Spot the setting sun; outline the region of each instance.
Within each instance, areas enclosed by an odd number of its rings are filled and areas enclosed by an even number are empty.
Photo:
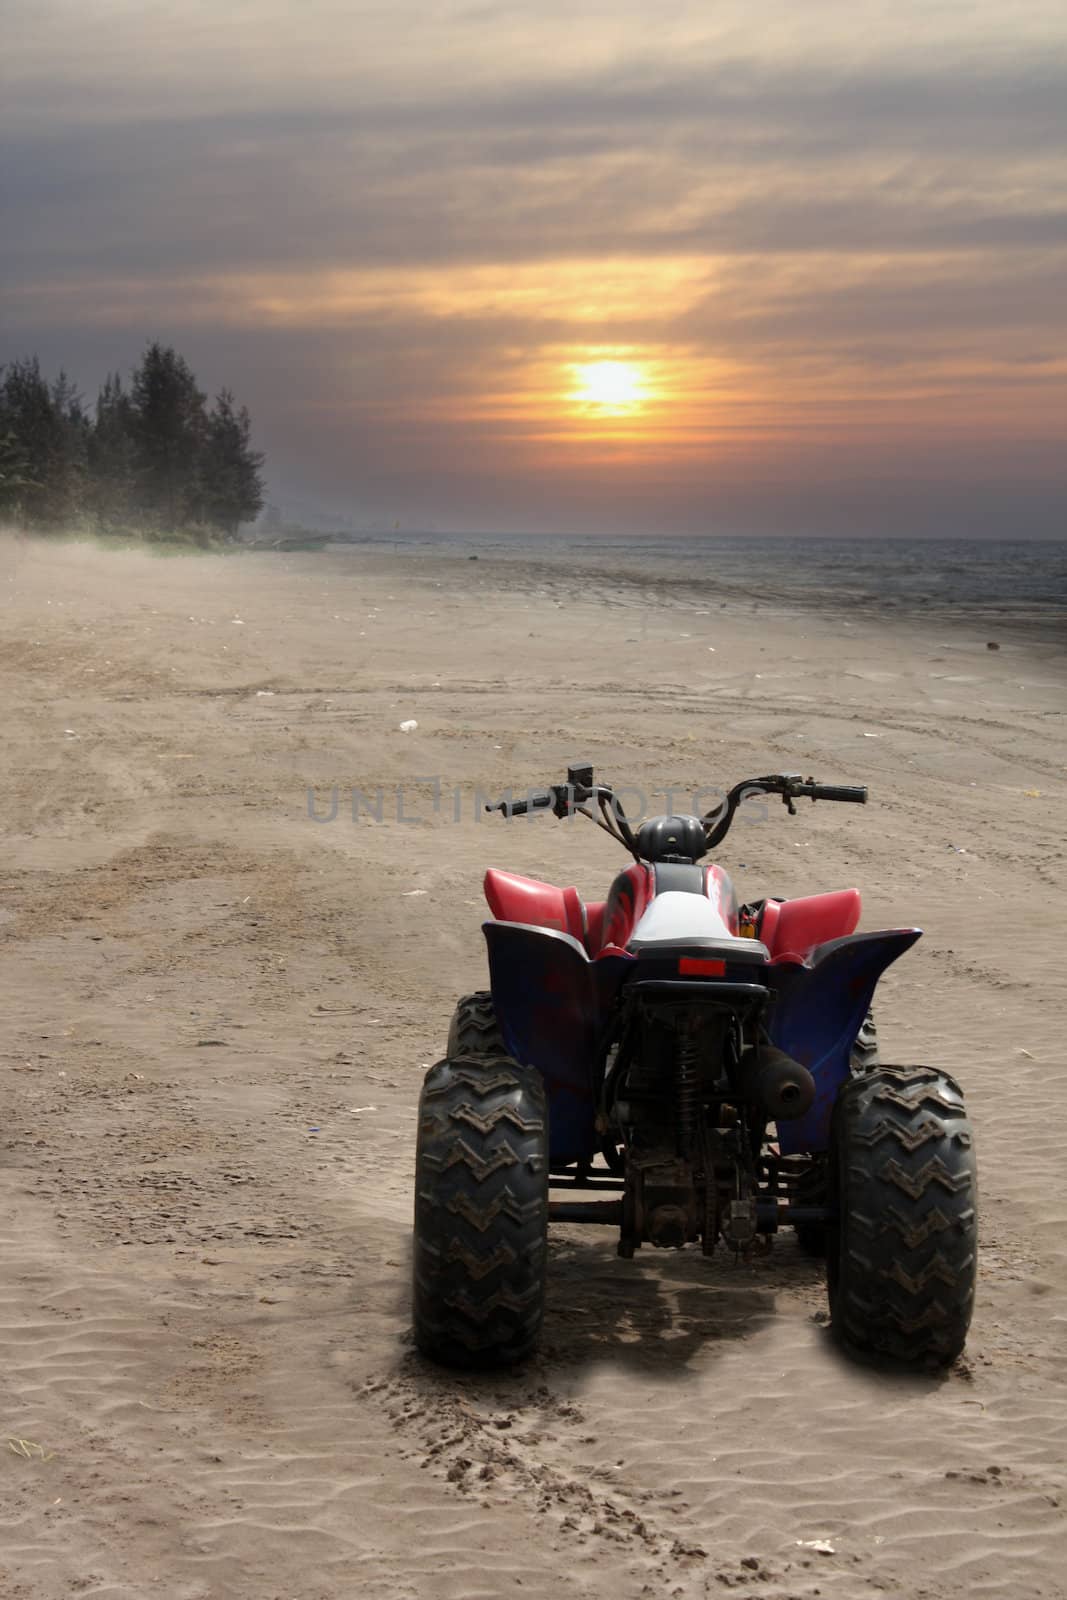
[[[614,360],[603,360],[589,363],[575,364],[572,368],[576,381],[573,398],[583,404],[607,412],[628,413],[638,408],[646,398],[646,387],[641,369],[635,364]]]

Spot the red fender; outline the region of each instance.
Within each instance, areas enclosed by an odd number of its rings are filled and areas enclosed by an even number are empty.
[[[814,947],[827,941],[853,933],[861,917],[861,892],[854,888],[784,901],[768,900],[765,904],[758,935],[770,952],[772,960],[806,960]]]
[[[585,945],[586,935],[585,908],[575,887],[559,888],[541,881],[498,869],[489,868],[484,877],[484,892],[491,911],[498,920],[548,928],[567,933]]]

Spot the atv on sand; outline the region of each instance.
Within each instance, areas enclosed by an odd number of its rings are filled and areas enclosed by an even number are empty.
[[[959,1086],[940,1068],[880,1065],[869,1007],[880,975],[921,936],[916,927],[856,934],[861,899],[856,889],[740,905],[727,872],[700,860],[724,838],[742,801],[752,795],[779,795],[793,815],[797,798],[865,803],[868,791],[779,774],[741,782],[706,816],[660,816],[633,829],[611,791],[580,765],[561,784],[486,808],[512,817],[542,809],[591,817],[633,855],[603,902],[584,904],[576,891],[490,868],[485,878],[490,989],[464,997],[455,1010],[444,1058],[427,1072],[419,1109],[415,1211],[414,1330],[419,1350],[445,1364],[471,1366],[519,1361],[535,1348],[543,1320],[548,1222],[601,1223],[618,1228],[618,1254],[629,1259],[643,1244],[750,1252],[758,1238],[792,1226],[804,1250],[826,1256],[831,1326],[851,1349],[921,1367],[947,1365],[963,1350],[972,1310],[976,1262],[976,1180],[971,1128]]]

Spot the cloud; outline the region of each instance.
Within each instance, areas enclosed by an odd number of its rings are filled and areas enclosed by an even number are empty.
[[[995,58],[880,62],[875,55],[848,70],[819,61],[748,58],[640,63],[626,59],[583,74],[567,66],[507,86],[494,83],[420,86],[420,73],[389,97],[373,78],[341,103],[295,103],[295,88],[284,70],[250,106],[202,99],[201,75],[182,81],[182,64],[154,41],[169,67],[168,90],[148,106],[134,88],[143,74],[118,82],[105,119],[32,74],[13,69],[6,102],[7,202],[14,259],[125,264],[147,272],[161,255],[183,266],[261,262],[527,260],[605,249],[744,251],[840,247],[1022,246],[1067,239],[1067,187],[1062,163],[1067,52],[1019,48]]]
[[[675,523],[712,505],[790,506],[792,487],[831,502],[843,452],[867,474],[873,505],[891,465],[922,459],[927,484],[956,473],[960,492],[993,459],[1051,482],[1048,418],[1067,398],[1063,365],[1067,244],[1067,48],[1056,8],[1024,0],[1009,15],[994,7],[766,3],[757,26],[741,5],[643,7],[634,3],[436,6],[237,0],[223,10],[194,0],[168,11],[103,0],[88,12],[68,0],[35,0],[12,30],[0,82],[6,170],[0,222],[0,358],[35,347],[95,382],[106,367],[130,363],[149,334],[175,339],[212,388],[229,381],[250,402],[272,457],[325,496],[360,496],[444,493],[456,516],[498,514],[506,488],[546,518],[546,494],[562,508],[662,506]],[[562,371],[587,352],[625,352],[654,376],[659,396],[637,433],[592,431],[567,412]],[[1020,497],[1043,527],[1045,488],[1027,490]]]

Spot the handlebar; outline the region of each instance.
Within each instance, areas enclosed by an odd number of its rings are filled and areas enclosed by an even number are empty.
[[[851,803],[866,804],[868,799],[868,791],[866,786],[837,786],[811,782],[797,786],[793,791],[796,795],[809,796],[814,800],[822,800]]]
[[[556,804],[556,791],[552,789],[531,792],[525,799],[513,801],[503,801],[487,804],[485,808],[487,812],[500,811],[507,818],[528,814],[531,810],[550,809]]]
[[[812,779],[804,779],[798,774],[774,774],[740,783],[730,790],[722,807],[704,817],[705,832],[709,848],[719,844],[729,830],[738,807],[745,798],[761,794],[778,794],[791,815],[796,813],[794,799],[801,798],[866,804],[868,791],[865,786],[842,786],[817,783]]]
[[[592,766],[569,768],[567,782],[531,792],[521,800],[503,800],[485,805],[486,812],[500,811],[507,818],[526,815],[535,810],[552,810],[557,817],[564,818],[579,813],[590,818],[640,859],[635,834],[611,788],[594,782]],[[778,794],[791,814],[796,812],[794,801],[798,798],[860,804],[867,804],[868,791],[865,786],[829,785],[795,774],[774,774],[740,782],[728,792],[720,806],[702,818],[707,849],[716,846],[728,832],[739,806],[746,798]],[[587,805],[594,801],[602,814],[599,818]]]

